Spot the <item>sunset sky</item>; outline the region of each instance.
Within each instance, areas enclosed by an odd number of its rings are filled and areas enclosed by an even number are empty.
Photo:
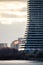
[[[14,0],[12,1],[8,0],[10,1],[6,0],[8,1],[2,0],[4,1],[0,1],[0,43],[8,43],[9,46],[12,41],[17,39],[21,37],[24,37],[25,29],[27,21],[27,0]]]

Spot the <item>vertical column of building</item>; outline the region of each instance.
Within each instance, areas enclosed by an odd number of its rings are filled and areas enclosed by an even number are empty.
[[[26,29],[25,33],[29,33],[27,32],[28,30],[28,26],[30,25],[28,25],[30,21],[29,22],[30,16],[30,12],[29,14],[30,10],[30,0],[28,0],[27,3],[27,20]],[[21,51],[25,51],[25,45],[27,42],[27,38],[26,40],[27,34],[24,34],[24,38],[22,39],[22,43],[19,44],[19,49],[17,50]]]
[[[27,38],[29,29],[30,17],[31,16],[30,13],[30,0],[28,0],[27,3],[27,20],[26,29],[25,33],[24,38],[26,42],[25,45],[24,50],[28,50]]]

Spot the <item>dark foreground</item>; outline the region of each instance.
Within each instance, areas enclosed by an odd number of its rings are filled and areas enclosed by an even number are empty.
[[[43,53],[39,53],[38,55],[30,54],[26,54],[22,52],[22,53],[15,49],[9,48],[4,48],[0,49],[0,60],[36,60],[43,61]]]

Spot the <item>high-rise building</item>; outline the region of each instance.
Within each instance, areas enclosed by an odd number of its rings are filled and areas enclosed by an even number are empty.
[[[35,50],[43,50],[43,0],[29,0],[28,3],[29,4],[28,9],[29,13],[28,11],[29,18],[28,16],[27,30],[25,34],[26,34],[26,39],[27,43],[25,45],[25,49],[30,50],[32,52]]]
[[[28,0],[27,4],[28,2],[28,19],[27,26],[25,34],[26,43],[25,44],[24,50],[29,52],[32,53],[36,50],[43,50],[43,0]],[[23,49],[23,46],[22,47]]]

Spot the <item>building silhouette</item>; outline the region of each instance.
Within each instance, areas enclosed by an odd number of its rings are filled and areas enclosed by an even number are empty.
[[[7,43],[0,43],[0,49],[3,48],[4,48],[8,47]]]
[[[37,51],[38,54],[38,51],[43,51],[43,0],[28,0],[27,4],[28,2],[28,18],[27,16],[28,20],[25,34],[25,38],[24,38],[26,41],[27,42],[23,44],[25,44],[25,48],[23,45],[20,47],[24,48],[24,51],[27,52],[34,53],[32,52]]]
[[[18,40],[14,40],[11,44],[11,48],[18,49]]]
[[[28,3],[29,4],[28,9],[29,12],[28,13],[29,16],[28,17],[27,30],[25,34],[27,43],[25,45],[25,50],[28,49],[26,50],[30,50],[30,52],[34,52],[34,50],[43,50],[43,0],[29,0]]]
[[[18,51],[22,51],[21,52],[24,50],[25,44],[24,45],[25,41],[24,38],[18,38],[19,42],[20,41],[18,49]]]

